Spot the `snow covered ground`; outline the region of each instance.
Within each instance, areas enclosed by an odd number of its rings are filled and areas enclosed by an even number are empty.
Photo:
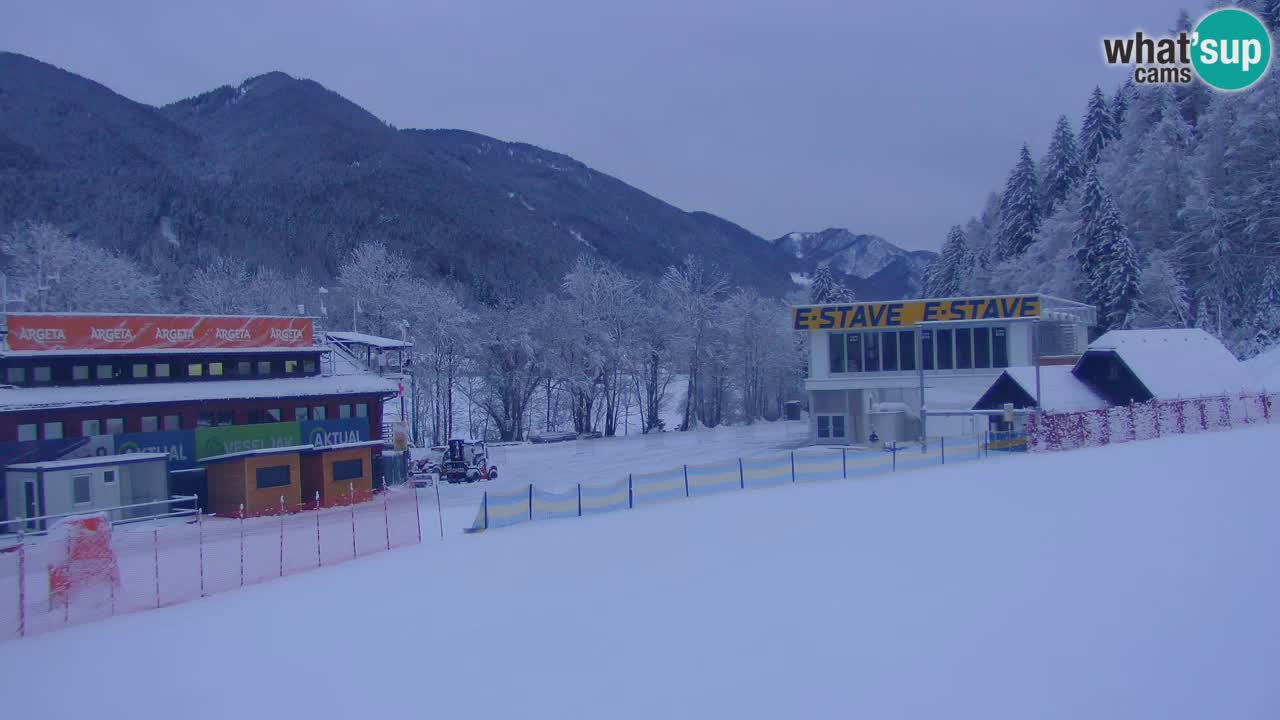
[[[225,718],[445,716],[547,718],[757,717],[978,718],[1272,718],[1280,716],[1280,561],[1280,485],[1268,468],[1280,428],[1268,426],[1084,450],[935,467],[865,479],[729,493],[590,518],[542,522],[403,549],[194,602],[0,645],[0,662],[9,713],[17,717]]]

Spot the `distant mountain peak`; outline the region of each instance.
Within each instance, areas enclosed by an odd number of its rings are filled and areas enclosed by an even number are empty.
[[[826,264],[849,284],[860,299],[894,299],[919,292],[925,270],[936,254],[928,251],[907,251],[876,235],[855,233],[845,228],[829,228],[816,232],[790,232],[770,242],[798,260],[803,270],[800,278],[807,278],[821,264]]]

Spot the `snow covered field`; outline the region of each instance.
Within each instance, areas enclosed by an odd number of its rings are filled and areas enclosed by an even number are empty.
[[[127,616],[0,645],[0,664],[14,717],[222,718],[227,717],[622,717],[1113,718],[1272,718],[1280,716],[1280,561],[1280,485],[1269,468],[1280,428],[1269,426],[1061,453],[936,467],[871,478],[726,494],[589,518],[545,522],[424,544],[175,607]]]

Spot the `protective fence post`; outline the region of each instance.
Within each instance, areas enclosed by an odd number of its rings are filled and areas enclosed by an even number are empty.
[[[743,461],[740,457],[738,460],[740,479],[740,489],[745,489],[745,477],[743,465]]]
[[[896,453],[897,455],[896,439],[891,442],[891,472],[896,472]]]
[[[628,508],[632,510],[634,506],[633,493],[633,477],[630,472],[628,475]]]
[[[349,484],[350,513],[352,536],[353,559],[357,558],[356,528],[355,511],[354,485],[353,482]]]
[[[483,527],[487,530],[489,526],[488,523],[487,496],[487,491],[484,491],[482,499],[483,517]]]
[[[318,567],[322,566],[321,541],[320,506],[320,494],[316,490],[315,495],[316,511],[315,509],[316,527],[316,541],[317,563]]]
[[[842,478],[847,480],[847,449],[842,447],[841,449],[842,461]]]
[[[684,481],[686,493],[686,497],[690,497],[689,486],[689,481],[687,467],[686,463],[683,467]]]
[[[244,551],[244,504],[241,502],[239,509],[240,551],[240,556],[239,560],[240,566],[240,586],[244,587],[244,562],[245,558]]]
[[[387,486],[384,478],[382,483],[384,512],[384,528],[386,549],[390,550],[391,548],[389,532],[389,517],[387,493]]]
[[[794,451],[791,451],[790,455],[790,459],[792,482],[794,483],[796,482],[795,463],[795,455]]]
[[[577,513],[578,517],[582,517],[582,502],[581,487],[581,483],[577,483]]]
[[[25,540],[23,530],[20,526],[18,533],[18,578],[17,582],[18,590],[18,610],[19,632],[20,637],[25,637],[25,621],[26,617],[25,610],[26,583],[25,578],[26,557],[25,554]]]
[[[197,520],[198,532],[199,554],[200,590],[201,597],[206,597],[205,586],[204,557],[204,540],[202,518],[202,514],[197,507]]]
[[[945,466],[945,461],[946,457],[945,452],[945,436],[940,437],[940,448],[941,464]]]
[[[441,541],[443,541],[445,536],[444,534],[442,506],[439,486],[441,481],[438,474],[436,478],[433,482],[437,501],[438,517]],[[420,513],[417,507],[417,503],[416,484],[415,485],[415,513],[418,517],[418,537],[420,543],[421,541],[421,536]]]
[[[156,608],[159,608],[161,603],[160,598],[160,573],[158,547],[158,527],[153,532],[154,573],[155,581]],[[68,608],[71,600],[68,596],[67,601]]]
[[[533,484],[529,482],[528,489],[528,518],[531,522],[533,519]]]
[[[983,440],[983,445],[982,452],[983,456],[989,458],[990,430],[984,431]]]
[[[284,520],[285,504],[283,494],[279,499],[280,521],[279,548],[279,576],[283,577],[284,559]]]

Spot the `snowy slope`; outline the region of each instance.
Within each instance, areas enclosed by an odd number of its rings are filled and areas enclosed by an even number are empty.
[[[1242,363],[1267,389],[1280,389],[1280,345],[1277,345]]]
[[[1012,720],[1271,718],[1280,716],[1280,614],[1280,563],[1280,484],[1253,469],[1268,459],[1280,433],[1274,426],[899,473],[892,477],[734,493],[617,514],[544,523],[430,543],[196,602],[0,645],[0,668],[10,688],[5,709],[15,717],[225,718],[480,717],[558,718],[831,717]]]

